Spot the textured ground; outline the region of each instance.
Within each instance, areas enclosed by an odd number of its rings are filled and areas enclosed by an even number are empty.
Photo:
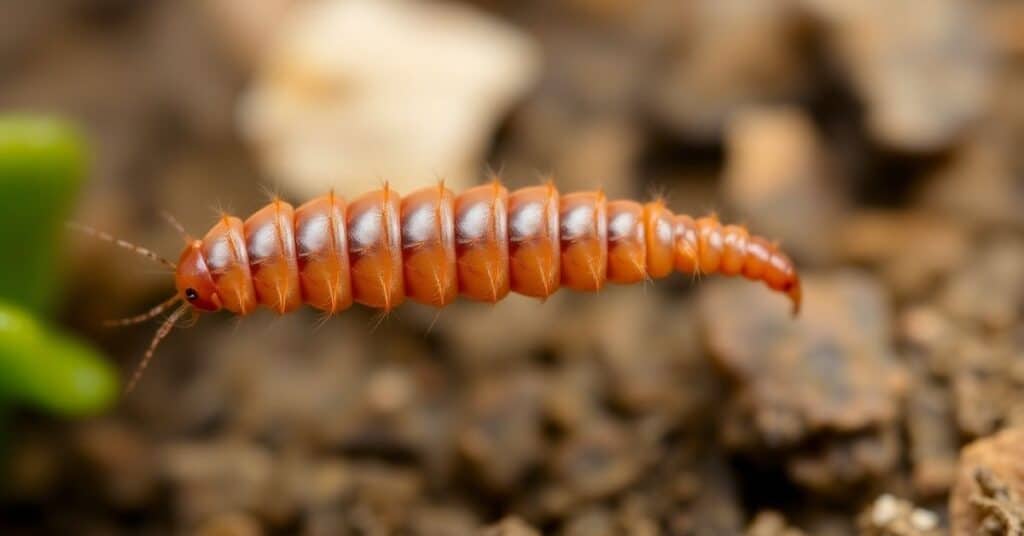
[[[373,330],[373,313],[358,308],[317,328],[312,310],[280,318],[261,313],[240,322],[216,315],[171,335],[136,393],[109,414],[79,423],[20,413],[10,436],[0,527],[5,533],[406,534],[656,534],[845,535],[1022,534],[1024,518],[1024,191],[1024,4],[1011,1],[697,0],[478,1],[475,9],[516,29],[539,50],[539,73],[521,97],[494,105],[474,130],[486,156],[472,168],[498,168],[511,185],[530,184],[549,171],[563,190],[603,188],[614,196],[666,195],[673,210],[701,213],[714,209],[782,242],[806,275],[806,313],[792,322],[783,299],[747,282],[676,277],[640,288],[610,288],[595,296],[559,294],[543,304],[516,297],[494,307],[463,303],[441,313],[405,306]],[[243,213],[260,206],[264,186],[296,198],[302,187],[265,167],[271,147],[240,135],[238,99],[266,74],[253,47],[265,16],[242,2],[63,0],[0,4],[0,107],[64,113],[83,122],[98,155],[79,217],[173,255],[179,240],[156,216],[161,207],[173,211],[194,233],[208,226],[217,205]],[[132,257],[90,246],[75,250],[65,318],[70,326],[99,343],[128,371],[154,328],[100,330],[94,321],[143,309],[171,291],[168,279]],[[308,115],[279,118],[300,131]],[[304,2],[281,0],[278,9],[301,9]]]

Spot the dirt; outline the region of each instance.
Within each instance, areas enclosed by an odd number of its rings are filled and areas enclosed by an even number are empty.
[[[210,314],[168,338],[136,391],[103,416],[71,423],[17,410],[10,425],[0,506],[0,532],[7,534],[486,534],[867,535],[1020,534],[1023,520],[1024,368],[1024,47],[1016,24],[1024,12],[1012,0],[856,2],[842,0],[696,1],[563,0],[558,2],[479,0],[463,3],[522,32],[543,54],[541,77],[481,142],[480,181],[493,169],[511,186],[531,184],[550,173],[562,191],[603,188],[611,197],[665,197],[671,209],[746,223],[791,251],[805,283],[805,312],[794,320],[784,298],[748,281],[682,276],[585,295],[563,291],[542,303],[516,295],[494,306],[461,302],[441,312],[408,304],[382,320],[359,306],[322,324],[314,311],[244,318]],[[230,1],[209,10],[175,1],[64,0],[0,6],[0,108],[57,112],[79,121],[92,141],[96,160],[77,217],[174,257],[181,240],[157,215],[166,208],[198,235],[221,207],[242,214],[259,207],[267,190],[294,195],[260,165],[262,155],[239,134],[236,112],[259,60],[252,29],[305,2],[282,2],[249,20],[230,16]],[[107,330],[98,321],[144,310],[173,291],[169,278],[134,259],[92,244],[74,244],[63,324],[102,347],[129,374],[155,326]]]

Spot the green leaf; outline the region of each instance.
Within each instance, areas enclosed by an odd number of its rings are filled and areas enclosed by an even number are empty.
[[[51,314],[59,296],[60,254],[65,221],[79,190],[86,159],[81,138],[73,127],[61,120],[23,116],[0,116],[0,399],[33,405],[68,417],[95,413],[109,406],[117,394],[117,378],[114,370],[95,350],[49,327],[41,319]]]
[[[60,242],[64,231],[63,224],[78,193],[86,160],[81,139],[76,130],[67,123],[59,120],[21,116],[0,116],[0,298],[19,304],[34,312],[45,315],[52,312],[59,291],[58,280]]]
[[[66,416],[82,416],[96,413],[108,407],[117,396],[117,377],[115,369],[105,361],[101,355],[89,346],[49,329],[22,308],[5,303],[0,303],[0,391],[9,399],[30,404]]]

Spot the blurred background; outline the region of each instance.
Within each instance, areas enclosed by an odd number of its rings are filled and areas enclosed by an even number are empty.
[[[434,2],[406,0],[50,0],[0,3],[0,323],[0,532],[7,534],[544,534],[815,535],[1010,534],[1024,523],[1024,3],[1016,0],[490,0]],[[663,194],[673,210],[701,215],[712,211],[781,242],[805,275],[805,314],[792,321],[784,298],[750,282],[680,276],[586,296],[562,292],[543,303],[514,296],[495,306],[461,302],[439,313],[408,303],[374,329],[374,312],[358,306],[318,327],[318,313],[208,315],[171,333],[134,394],[118,394],[158,324],[106,330],[100,322],[144,311],[174,291],[170,274],[128,252],[62,231],[69,216],[176,259],[182,240],[159,216],[169,210],[193,235],[202,235],[222,209],[245,217],[276,193],[297,204],[332,187],[348,196],[378,188],[385,179],[404,194],[442,178],[457,192],[485,180],[493,170],[512,188],[553,177],[562,192],[602,188],[611,196],[644,200]]]

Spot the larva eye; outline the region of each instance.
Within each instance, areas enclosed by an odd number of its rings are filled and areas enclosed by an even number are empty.
[[[188,301],[195,301],[199,297],[197,291],[193,288],[187,288],[185,291],[185,296]]]

